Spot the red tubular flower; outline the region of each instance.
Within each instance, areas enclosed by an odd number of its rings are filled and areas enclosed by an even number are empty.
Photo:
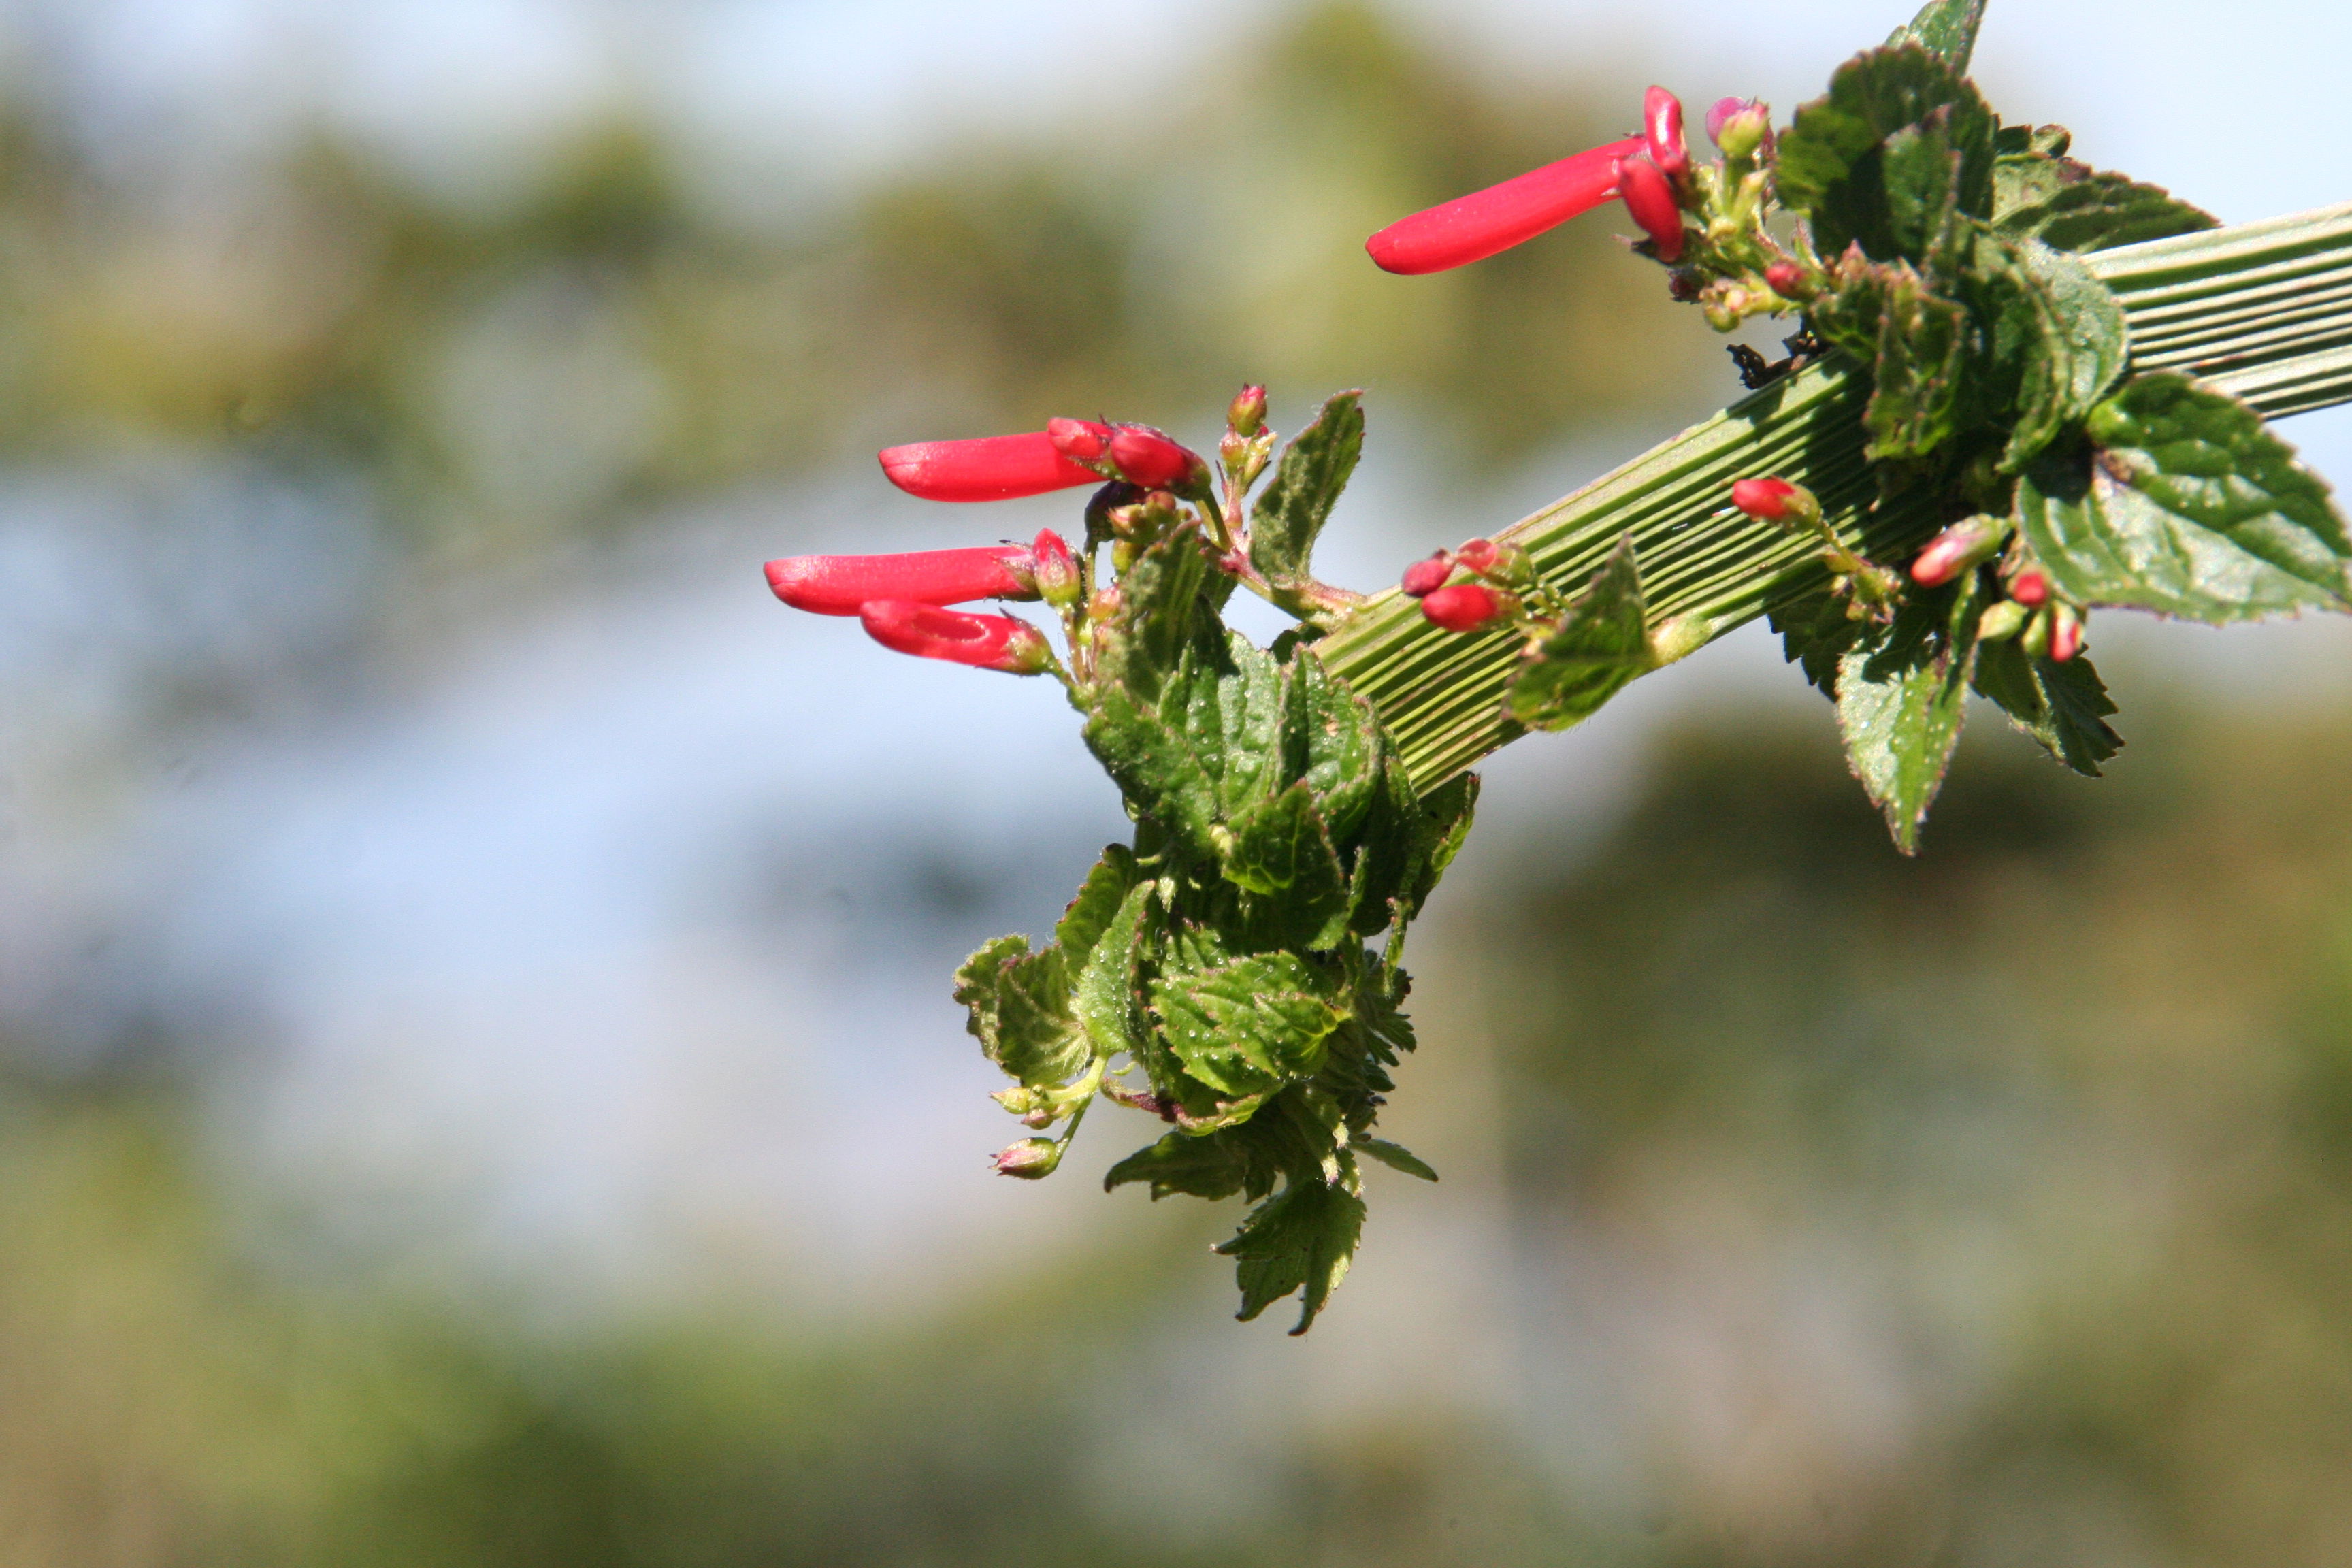
[[[1114,432],[1111,426],[1096,422],[1056,416],[1047,422],[1046,434],[1055,450],[1063,456],[1076,462],[1090,463],[1100,460],[1108,451]]]
[[[1447,552],[1441,550],[1432,555],[1407,567],[1401,577],[1400,588],[1404,595],[1419,599],[1423,598],[1443,587],[1453,569],[1454,563]]]
[[[896,487],[919,498],[943,501],[975,502],[1023,497],[1080,485],[1101,483],[1101,475],[1065,458],[1045,432],[961,440],[920,443],[887,448],[877,455],[885,474]]]
[[[779,598],[795,608],[824,615],[854,616],[871,601],[885,599],[938,605],[987,598],[1035,598],[1031,552],[1014,544],[874,555],[813,555],[772,560],[764,567],[770,585]]]
[[[1174,489],[1187,484],[1205,471],[1205,466],[1197,456],[1160,431],[1139,425],[1117,426],[1107,448],[1110,459],[1127,481],[1150,489]]]
[[[1652,86],[1645,94],[1643,118],[1646,148],[1654,163],[1672,179],[1679,182],[1688,169],[1690,161],[1684,129],[1684,110],[1676,95],[1661,87]]]
[[[2008,584],[2009,595],[2018,603],[2032,607],[2038,607],[2046,603],[2050,595],[2050,586],[2046,575],[2039,570],[2030,570],[2020,574]]]
[[[1631,215],[1650,238],[1659,259],[1669,264],[1679,259],[1684,248],[1685,237],[1679,203],[1668,175],[1645,156],[1638,155],[1622,160],[1619,170],[1620,196]]]
[[[1612,198],[1617,193],[1615,162],[1646,145],[1643,138],[1631,138],[1598,147],[1397,221],[1368,239],[1365,248],[1378,266],[1392,274],[1421,275],[1468,265],[1522,243]]]
[[[1759,521],[1780,521],[1796,515],[1801,510],[1796,498],[1805,493],[1796,485],[1776,477],[1737,480],[1732,487],[1732,504],[1745,514]]]
[[[1480,584],[1466,584],[1438,588],[1420,598],[1423,613],[1430,622],[1446,630],[1464,633],[1475,631],[1516,615],[1518,605],[1514,596]]]
[[[1036,629],[1017,618],[961,612],[908,601],[882,600],[866,604],[858,613],[866,632],[886,647],[902,653],[1024,675],[1042,673],[1053,664],[1049,645]]]

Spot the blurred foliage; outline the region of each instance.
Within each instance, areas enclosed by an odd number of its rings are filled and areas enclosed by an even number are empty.
[[[1411,411],[1484,462],[1518,455],[1596,416],[1691,407],[1691,367],[1722,361],[1692,320],[1672,319],[1659,272],[1624,256],[1602,216],[1468,271],[1423,280],[1387,277],[1360,253],[1362,237],[1396,216],[1623,132],[1639,100],[1618,86],[1509,96],[1403,41],[1365,6],[1307,9],[1258,53],[1114,126],[1073,126],[1045,144],[959,146],[841,206],[749,225],[695,203],[670,146],[648,124],[619,119],[582,138],[525,196],[497,211],[458,210],[323,137],[272,167],[183,190],[103,171],[41,115],[20,111],[0,137],[0,285],[7,302],[0,424],[14,457],[73,457],[158,439],[233,443],[289,463],[355,466],[382,484],[389,512],[423,538],[469,552],[522,548],[553,531],[646,518],[661,497],[794,470],[888,442],[1035,426],[1054,413],[1108,414],[1203,431],[1243,378],[1265,379],[1293,409],[1341,384],[1370,384],[1376,418]]]
[[[1614,1563],[1628,1567],[2180,1563],[2320,1568],[2342,1561],[2352,1521],[2352,851],[2336,823],[2352,775],[2352,734],[2173,721],[2160,748],[2183,767],[2077,785],[2016,745],[1979,746],[1956,774],[1928,856],[1895,858],[1819,727],[1692,730],[1660,747],[1639,800],[1588,857],[1515,856],[1517,884],[1455,915],[1447,984],[1486,1001],[1432,1005],[1432,1050],[1496,1049],[1511,1236],[1504,1363],[1525,1372],[1511,1398],[1405,1399],[1339,1422],[1246,1396],[1249,1346],[1213,1310],[1204,1259],[1154,1232],[1083,1240],[1007,1281],[879,1324],[785,1322],[747,1302],[553,1334],[271,1269],[155,1105],[124,1094],[11,1096],[0,1163],[0,1564],[892,1564]]]
[[[2352,1542],[2352,845],[2340,827],[2352,748],[2346,731],[2179,721],[2143,723],[2149,757],[2095,786],[2061,779],[2012,737],[1964,756],[1919,861],[1895,858],[1821,742],[1766,729],[1685,734],[1654,757],[1648,792],[1589,866],[1481,915],[1491,940],[1491,1019],[1507,1059],[1513,1192],[1564,1272],[1612,1266],[1637,1273],[1630,1310],[1654,1315],[1623,1371],[1654,1411],[1707,1412],[1650,1433],[1649,1458],[1679,1504],[1666,1562],[2330,1563]]]

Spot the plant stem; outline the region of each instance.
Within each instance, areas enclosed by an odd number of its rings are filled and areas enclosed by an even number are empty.
[[[1633,540],[1651,620],[1696,616],[1711,640],[1827,580],[1818,542],[1796,539],[1729,507],[1729,485],[1738,479],[1774,474],[1807,486],[1821,500],[1826,523],[1847,547],[1878,561],[1901,559],[1939,523],[1919,500],[1876,504],[1861,421],[1870,384],[1839,356],[1769,386],[1493,537],[1528,549],[1542,581],[1571,590],[1587,579],[1622,536]],[[2352,400],[2352,203],[2336,207],[2129,247],[2083,258],[2124,304],[2131,328],[2132,370],[2172,369],[2196,374],[2276,417]],[[1518,659],[1519,638],[1507,630],[1463,637],[1433,626],[1392,587],[1349,612],[1316,647],[1331,668],[1375,704],[1421,788],[1441,782],[1526,731],[1502,715],[1501,697]]]

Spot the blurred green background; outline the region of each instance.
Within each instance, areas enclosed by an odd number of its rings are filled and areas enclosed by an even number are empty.
[[[1481,830],[1414,942],[1422,1040],[1388,1120],[1445,1180],[1375,1182],[1363,1260],[1312,1337],[1231,1323],[1224,1211],[1099,1194],[1091,1176],[1151,1130],[1097,1118],[1063,1177],[1038,1189],[991,1178],[983,1156],[1014,1134],[945,994],[949,968],[984,937],[1048,924],[1119,815],[1047,691],[889,657],[764,599],[764,555],[1019,536],[1066,508],[926,509],[882,489],[874,447],[1104,413],[1205,437],[1237,381],[1267,380],[1281,424],[1339,384],[1370,388],[1372,455],[1336,527],[1331,574],[1363,585],[1589,478],[1734,395],[1722,348],[1594,218],[1464,273],[1389,279],[1358,248],[1384,221],[1622,131],[1646,82],[1794,100],[1900,16],[1847,3],[1622,15],[1606,7],[802,5],[64,0],[8,9],[0,42],[0,1563],[8,1566],[864,1564],[2302,1565],[2352,1561],[2352,641],[2321,625],[2232,632],[2094,624],[2131,747],[2097,784],[2063,775],[1981,713],[1916,862],[1899,859],[1843,767],[1827,710],[1751,632],[1645,684],[1585,729],[1495,758]],[[2323,87],[2352,25],[2315,7],[2152,8],[2126,39],[2092,4],[1993,10],[1979,66],[1996,103],[2075,124],[2078,149],[2244,219],[2344,197]],[[2327,414],[2286,427],[2339,473],[2352,425]]]

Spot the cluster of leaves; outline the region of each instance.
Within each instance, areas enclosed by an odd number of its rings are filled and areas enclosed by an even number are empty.
[[[1130,554],[1116,585],[1116,610],[1097,628],[1091,671],[1071,682],[1089,747],[1119,786],[1137,829],[1133,847],[1109,847],[1042,949],[1015,934],[988,943],[959,971],[956,993],[986,1054],[1017,1082],[996,1098],[1035,1127],[1069,1122],[1060,1140],[1035,1139],[1000,1156],[1001,1169],[1028,1176],[1050,1172],[1098,1094],[1159,1115],[1171,1130],[1109,1171],[1106,1185],[1145,1184],[1152,1196],[1246,1197],[1256,1205],[1221,1251],[1237,1260],[1244,1320],[1296,1290],[1304,1332],[1349,1268],[1363,1218],[1360,1157],[1434,1180],[1419,1159],[1370,1133],[1392,1068],[1415,1041],[1401,1006],[1410,984],[1400,965],[1404,931],[1468,832],[1477,785],[1474,774],[1419,795],[1370,705],[1332,677],[1296,631],[1264,650],[1222,623],[1234,565],[1190,520]],[[1308,592],[1308,555],[1360,447],[1361,419],[1349,392],[1291,444],[1255,507],[1248,554],[1278,592]]]
[[[1944,520],[1987,519],[2008,538],[2005,556],[1933,589],[1909,588],[1892,615],[1864,615],[1826,589],[1775,610],[1790,658],[1836,701],[1853,769],[1908,852],[1948,764],[1972,688],[2070,767],[2091,775],[2122,743],[2105,720],[2116,709],[2087,659],[2054,660],[2011,634],[2017,620],[1986,621],[2005,583],[2035,567],[2071,610],[2125,605],[2217,623],[2311,608],[2352,609],[2352,542],[2326,489],[2252,407],[2176,373],[2129,374],[2125,316],[2079,254],[2214,226],[2216,219],[2159,189],[2073,161],[2064,129],[2001,125],[1964,73],[1984,0],[1934,0],[1909,26],[1838,69],[1825,96],[1801,108],[1777,146],[1776,198],[1803,218],[1822,272],[1809,326],[1872,376],[1866,446],[1884,498],[1923,499]]]

